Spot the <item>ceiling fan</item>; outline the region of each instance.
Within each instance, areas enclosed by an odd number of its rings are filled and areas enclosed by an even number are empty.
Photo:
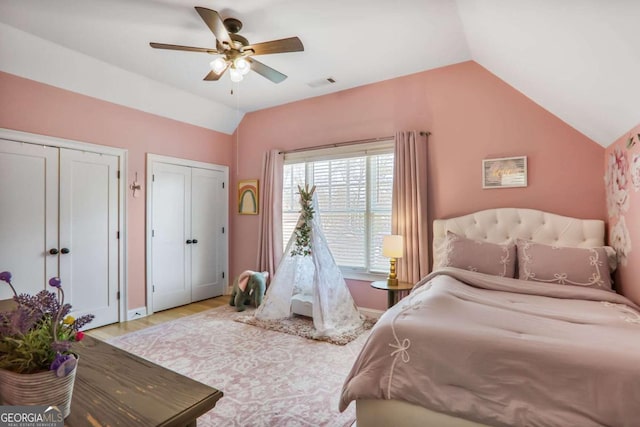
[[[279,83],[286,79],[286,75],[252,58],[255,55],[260,55],[304,51],[304,47],[299,37],[293,37],[254,44],[250,44],[246,38],[238,34],[242,27],[242,22],[234,18],[227,18],[223,21],[217,11],[201,7],[194,7],[216,38],[216,48],[214,49],[150,42],[151,48],[209,53],[222,55],[211,62],[211,70],[203,79],[207,81],[217,81],[229,68],[231,81],[238,82],[251,70],[275,83]]]

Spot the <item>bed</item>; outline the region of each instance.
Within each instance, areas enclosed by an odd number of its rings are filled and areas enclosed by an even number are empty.
[[[638,306],[611,290],[610,272],[615,266],[614,252],[604,246],[605,227],[603,221],[576,219],[530,209],[503,208],[482,211],[460,217],[434,221],[433,232],[434,271],[415,285],[411,293],[383,315],[373,329],[345,382],[340,401],[341,411],[355,401],[358,427],[385,426],[430,426],[447,427],[496,426],[633,426],[640,420],[640,314]]]

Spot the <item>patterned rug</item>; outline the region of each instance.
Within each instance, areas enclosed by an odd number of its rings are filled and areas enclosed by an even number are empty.
[[[311,318],[302,316],[295,315],[291,318],[279,320],[259,320],[255,318],[252,312],[243,314],[233,320],[245,323],[266,329],[299,336],[305,338],[329,342],[338,345],[345,345],[359,337],[365,331],[371,329],[375,323],[375,319],[365,317],[365,320],[362,327],[352,332],[329,337],[321,336],[317,335]]]
[[[109,343],[160,365],[223,391],[224,395],[212,410],[198,419],[198,426],[265,426],[309,427],[314,426],[349,427],[355,420],[355,408],[352,404],[343,414],[337,410],[342,385],[370,331],[366,331],[350,343],[342,346],[251,326],[234,320],[251,312],[237,313],[232,307],[224,306],[111,339]]]

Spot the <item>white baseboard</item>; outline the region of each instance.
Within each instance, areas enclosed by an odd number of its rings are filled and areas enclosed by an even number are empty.
[[[127,321],[133,320],[145,317],[148,315],[147,312],[147,308],[145,307],[141,307],[129,310],[128,309],[127,316]]]
[[[384,312],[383,310],[374,309],[363,307],[358,307],[359,312],[368,317],[379,319],[380,317]]]
[[[148,315],[146,307],[140,307],[134,309],[128,310],[126,320],[129,321],[145,317]],[[378,319],[385,312],[382,310],[374,309],[363,307],[358,307],[359,312],[368,317]]]

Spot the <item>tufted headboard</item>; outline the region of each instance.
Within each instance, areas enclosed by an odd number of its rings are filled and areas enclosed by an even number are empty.
[[[519,238],[535,241],[540,243],[588,248],[593,247],[604,246],[605,232],[604,222],[600,220],[587,220],[568,217],[531,209],[511,208],[499,208],[486,210],[454,218],[435,220],[433,224],[433,266],[439,266],[447,231],[451,231],[461,236],[477,240],[483,240],[494,243],[502,243]]]

